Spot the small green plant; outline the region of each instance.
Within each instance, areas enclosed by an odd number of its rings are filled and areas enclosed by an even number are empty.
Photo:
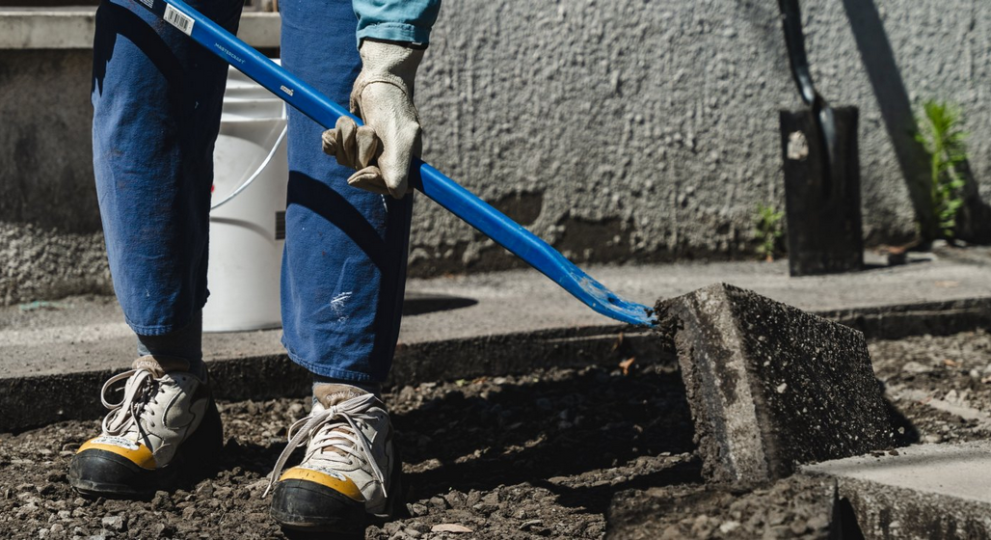
[[[772,205],[767,205],[760,203],[757,207],[754,219],[754,231],[755,239],[758,241],[757,252],[761,257],[770,262],[774,260],[774,256],[777,251],[777,246],[779,239],[784,235],[782,220],[784,216],[784,212],[779,211]]]
[[[918,122],[921,127],[920,132],[916,134],[916,140],[923,145],[931,157],[930,168],[931,181],[930,192],[933,209],[941,232],[945,238],[953,238],[956,226],[957,214],[964,202],[962,191],[965,185],[965,181],[956,168],[967,160],[965,140],[969,134],[960,128],[960,109],[948,103],[929,100],[923,104],[924,118]]]

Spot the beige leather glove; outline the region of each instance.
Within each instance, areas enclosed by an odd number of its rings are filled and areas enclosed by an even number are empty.
[[[324,152],[337,158],[338,163],[359,170],[348,179],[349,185],[381,194],[389,194],[396,198],[402,198],[408,190],[408,173],[413,155],[419,155],[421,131],[417,112],[413,102],[414,78],[424,51],[397,44],[363,40],[359,51],[363,67],[354,85],[350,102],[351,111],[362,119],[366,125],[359,127],[351,118],[341,117],[334,128],[326,131],[322,135]]]

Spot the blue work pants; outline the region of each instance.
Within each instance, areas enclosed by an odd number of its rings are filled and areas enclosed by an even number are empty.
[[[101,214],[114,287],[128,324],[138,335],[167,335],[186,326],[207,300],[208,240],[214,145],[218,134],[227,64],[131,0],[104,0],[98,11],[94,55],[93,104],[94,163]],[[282,277],[283,342],[291,359],[318,375],[362,383],[381,383],[388,373],[398,334],[405,280],[412,197],[396,200],[349,187],[345,179],[352,173],[321,152],[321,126],[293,110],[288,125],[289,186]],[[355,47],[355,17],[350,0],[282,0],[282,65],[339,103],[346,104],[361,63]],[[236,31],[243,0],[188,0],[189,4],[229,30]]]

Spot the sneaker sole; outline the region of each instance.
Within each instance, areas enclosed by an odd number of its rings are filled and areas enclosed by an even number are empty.
[[[385,514],[370,514],[365,511],[364,504],[353,500],[331,488],[310,481],[297,479],[285,480],[276,484],[271,511],[272,516],[284,529],[307,533],[326,533],[338,535],[361,535],[369,525],[378,525],[392,520],[410,517],[406,506],[406,492],[401,458],[396,447],[392,474],[392,481]],[[338,508],[337,515],[328,515],[327,508]]]
[[[104,450],[92,449],[76,455],[72,460],[67,477],[72,488],[82,495],[90,497],[134,498],[151,497],[158,490],[171,491],[179,484],[210,469],[223,447],[223,429],[218,409],[211,398],[206,415],[197,430],[182,444],[172,462],[167,466],[153,470],[144,469],[122,456]]]
[[[366,519],[364,504],[349,498],[337,491],[325,486],[305,480],[293,479],[280,482],[276,485],[271,510],[272,517],[284,528],[297,531],[320,532],[342,534],[356,534],[364,531]]]
[[[402,460],[400,451],[393,438],[394,461],[393,468],[391,473],[393,481],[387,501],[386,510],[385,514],[371,514],[370,519],[372,524],[380,525],[386,522],[401,519],[405,519],[411,517],[406,503],[409,493],[409,488],[406,484],[405,477],[402,468]]]

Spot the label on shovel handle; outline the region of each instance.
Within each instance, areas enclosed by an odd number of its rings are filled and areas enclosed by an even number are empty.
[[[164,15],[164,19],[169,23],[187,35],[191,35],[194,24],[194,20],[173,7],[171,4],[167,4]]]

